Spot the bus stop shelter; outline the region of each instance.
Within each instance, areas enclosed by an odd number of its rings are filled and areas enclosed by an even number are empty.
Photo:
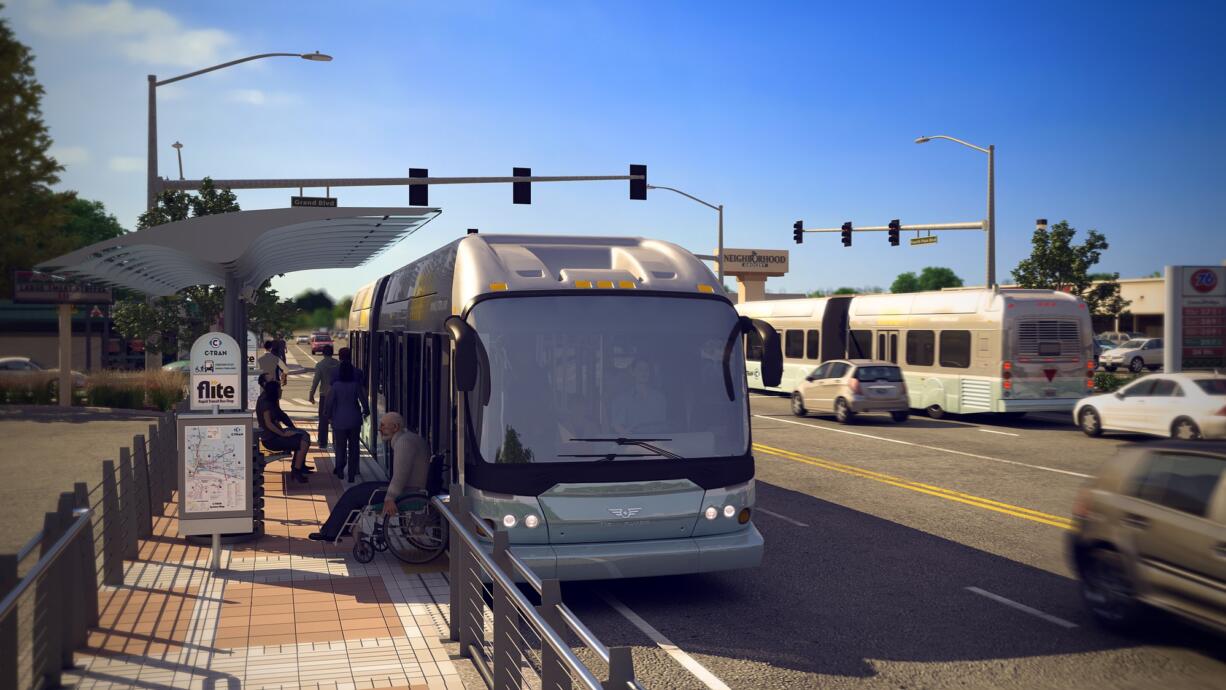
[[[286,272],[317,269],[358,267],[416,231],[442,212],[436,207],[339,207],[335,208],[290,208],[244,211],[198,217],[152,227],[100,242],[38,264],[39,271],[65,276],[74,276],[138,291],[151,296],[168,296],[193,285],[225,286],[224,330],[239,343],[246,362],[246,303],[267,279]]]

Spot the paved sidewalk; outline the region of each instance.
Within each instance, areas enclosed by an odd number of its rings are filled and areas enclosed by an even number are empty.
[[[331,454],[312,450],[316,469],[309,484],[289,483],[289,462],[280,461],[265,468],[265,536],[254,542],[223,547],[222,571],[208,570],[209,548],[189,545],[177,534],[176,505],[155,521],[155,536],[142,542],[138,560],[125,563],[125,585],[100,590],[100,626],[91,631],[87,648],[77,652],[78,671],[65,672],[65,682],[84,688],[306,688],[333,689],[422,688],[458,690],[464,687],[442,641],[447,635],[446,557],[424,566],[407,566],[388,554],[378,554],[373,562],[362,566],[351,557],[351,539],[334,546],[311,541],[306,536],[317,529],[344,488],[331,474]]]

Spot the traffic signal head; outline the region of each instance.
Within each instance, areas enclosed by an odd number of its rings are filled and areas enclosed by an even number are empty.
[[[513,204],[531,204],[531,182],[512,182],[513,190]],[[531,168],[514,167],[512,177],[531,177]]]
[[[890,221],[888,226],[889,242],[891,246],[898,246],[900,242],[900,222],[897,218]]]
[[[630,176],[642,176],[642,179],[633,179],[629,181],[629,194],[631,200],[645,200],[647,197],[647,165],[632,164],[628,167]]]
[[[803,221],[799,220],[793,224],[794,232],[794,240],[797,245],[803,243]]]
[[[846,222],[842,224],[841,233],[843,247],[848,247],[852,246],[852,222]]]
[[[428,185],[409,185],[409,206],[428,206]],[[419,169],[409,168],[409,178],[429,178],[428,169]]]

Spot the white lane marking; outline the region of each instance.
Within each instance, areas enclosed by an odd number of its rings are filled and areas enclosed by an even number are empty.
[[[973,586],[968,586],[965,589],[973,593],[980,595],[997,602],[1034,616],[1046,621],[1067,629],[1071,629],[1079,627],[1078,625],[1053,615],[1046,613],[1004,597]]]
[[[980,432],[993,434],[1004,435],[1014,437],[1018,437],[1021,435],[1014,433],[978,428]]]
[[[819,430],[840,433],[893,443],[943,452],[978,459],[1019,466],[1082,478],[1090,478],[1092,475],[1010,460],[981,455],[950,449],[938,447],[841,429],[833,428],[765,415],[753,415],[759,418],[796,425]]]
[[[755,507],[754,510],[774,517],[781,520],[785,521],[800,527],[808,527],[809,525],[778,513],[759,507]]]
[[[606,591],[602,589],[598,593],[609,606],[616,610],[659,646],[663,650],[711,690],[730,690],[729,686],[685,652],[683,651],[636,613]]]

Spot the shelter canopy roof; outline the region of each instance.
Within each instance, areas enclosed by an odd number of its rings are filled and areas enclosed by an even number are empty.
[[[38,270],[63,275],[74,275],[163,297],[194,285],[224,285],[228,276],[246,290],[253,290],[274,275],[301,270],[357,267],[410,235],[441,213],[440,209],[417,207],[344,207],[336,208],[297,208],[244,211],[199,217],[161,225],[100,242],[39,264]]]

